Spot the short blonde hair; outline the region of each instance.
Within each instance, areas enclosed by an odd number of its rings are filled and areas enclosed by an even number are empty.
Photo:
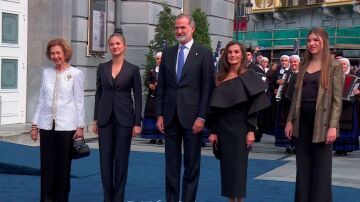
[[[126,40],[124,35],[120,33],[116,32],[112,34],[111,34],[108,39],[108,44],[110,40],[110,39],[114,37],[119,37],[125,46],[126,46]]]
[[[73,52],[71,47],[70,46],[64,39],[60,38],[55,38],[57,39],[53,39],[48,42],[46,50],[46,55],[49,60],[51,60],[50,53],[51,55],[50,50],[51,48],[57,45],[61,47],[65,57],[65,61],[68,62],[71,60],[72,56],[72,52]]]

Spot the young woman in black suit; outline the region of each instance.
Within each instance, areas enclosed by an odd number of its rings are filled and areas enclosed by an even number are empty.
[[[141,132],[141,122],[142,94],[140,73],[138,67],[126,61],[125,58],[126,42],[124,36],[118,33],[114,33],[109,37],[108,41],[110,52],[112,56],[112,60],[99,65],[97,72],[94,118],[94,127],[93,131],[99,135],[100,167],[103,187],[104,201],[108,202],[115,201],[124,201],[124,194],[127,177],[128,164],[130,151],[131,139]],[[134,95],[134,100],[132,97],[132,91]]]

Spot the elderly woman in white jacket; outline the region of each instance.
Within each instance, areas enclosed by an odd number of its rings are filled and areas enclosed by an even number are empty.
[[[72,55],[72,48],[62,39],[54,39],[48,42],[46,53],[46,57],[54,63],[54,67],[47,68],[43,72],[42,82],[40,90],[39,100],[32,123],[31,138],[36,141],[40,133],[41,178],[41,201],[58,201],[67,202],[70,190],[70,179],[72,146],[74,139],[83,137],[83,128],[85,127],[84,116],[84,91],[83,87],[84,77],[83,73],[79,70],[69,65],[69,61]]]

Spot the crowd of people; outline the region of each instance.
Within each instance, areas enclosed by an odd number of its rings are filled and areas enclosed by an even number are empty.
[[[290,108],[297,75],[302,61],[299,55],[283,55],[280,57],[279,64],[275,63],[268,64],[269,59],[261,55],[261,53],[254,51],[248,48],[247,53],[248,66],[258,73],[268,86],[267,92],[272,104],[270,108],[263,111],[259,114],[259,127],[263,129],[258,131],[268,134],[273,135],[275,139],[275,147],[284,147],[287,154],[296,153],[295,140],[287,138],[284,132],[286,121]],[[346,156],[350,152],[359,150],[359,141],[358,116],[359,112],[358,107],[359,89],[356,88],[351,91],[353,95],[351,100],[346,99],[343,94],[342,106],[339,130],[340,128],[340,135],[334,143],[333,148],[334,154],[340,156]],[[336,51],[334,52],[330,52],[331,59],[338,61],[342,67],[344,73],[344,77],[355,78],[359,76],[359,72],[351,71],[355,68],[350,65],[350,60],[342,56],[341,52]],[[263,117],[273,117],[273,119],[263,119]],[[353,86],[355,87],[356,81],[354,80]],[[262,137],[260,133],[258,137]]]
[[[196,24],[190,15],[180,14],[175,19],[174,31],[178,44],[155,54],[156,66],[148,71],[144,84],[148,89],[143,120],[142,115],[142,87],[139,67],[125,60],[126,44],[125,37],[119,33],[112,34],[107,40],[112,60],[100,64],[97,70],[93,133],[98,134],[100,158],[100,168],[104,202],[124,201],[130,150],[132,137],[139,135],[150,139],[150,143],[165,144],[165,197],[167,202],[195,202],[200,173],[202,134],[204,130],[209,132],[209,143],[217,145],[220,160],[221,194],[231,202],[235,201],[242,202],[246,197],[248,157],[252,145],[260,140],[264,133],[275,135],[275,145],[286,148],[285,153],[296,153],[296,187],[294,201],[301,202],[315,201],[320,202],[332,201],[331,181],[332,149],[338,155],[345,155],[349,152],[359,149],[358,104],[357,97],[360,93],[358,87],[350,92],[356,98],[345,99],[343,95],[344,83],[351,72],[349,59],[341,57],[334,58],[330,53],[328,35],[323,28],[314,28],[308,32],[305,55],[302,59],[297,55],[281,55],[279,64],[270,62],[269,58],[260,55],[236,41],[229,42],[223,50],[217,67],[214,67],[212,52],[192,39]],[[84,120],[84,77],[82,72],[69,64],[72,53],[71,48],[64,39],[53,39],[48,44],[46,55],[54,65],[44,70],[38,105],[32,122],[31,137],[35,142],[40,137],[41,179],[41,201],[68,201],[70,189],[71,149],[74,139],[83,138]]]

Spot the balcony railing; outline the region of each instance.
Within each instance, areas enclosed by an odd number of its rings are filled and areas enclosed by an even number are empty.
[[[241,32],[234,32],[234,39],[239,41],[247,45],[251,44],[254,46],[261,46],[267,49],[292,49],[294,44],[294,40],[299,40],[300,44],[300,48],[304,48],[306,44],[306,37],[309,29],[297,28],[292,29],[280,29],[265,31]],[[330,45],[333,48],[341,48],[360,49],[360,25],[355,27],[325,27],[326,31],[328,32]]]
[[[273,12],[274,10],[291,9],[302,9],[305,7],[310,7],[319,6],[317,7],[326,6],[337,6],[348,5],[352,5],[354,4],[354,0],[255,0],[251,0],[253,4],[253,13],[262,13]],[[355,0],[356,1],[360,4],[359,0]]]
[[[304,6],[308,6],[312,5],[311,6],[315,4],[319,4],[320,5],[324,3],[324,0],[280,0],[280,4],[281,3],[278,7],[278,8],[281,7],[293,7]]]

